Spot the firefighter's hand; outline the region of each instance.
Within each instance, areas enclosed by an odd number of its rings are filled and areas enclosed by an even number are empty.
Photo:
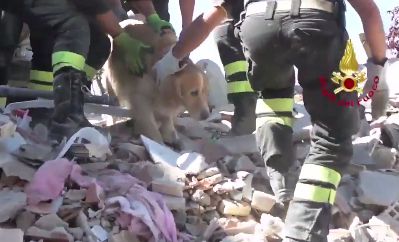
[[[173,28],[172,24],[166,21],[161,19],[158,14],[155,13],[147,17],[147,21],[148,23],[155,32],[159,33],[163,30],[165,29],[169,29],[175,32],[174,28]]]
[[[385,60],[385,63],[377,63],[379,64],[374,63],[372,59],[369,59],[366,64],[367,70],[367,82],[370,83],[378,83],[378,89],[376,90],[387,90],[388,86],[386,80],[386,73],[389,62]]]
[[[185,67],[185,65],[180,65],[180,60],[173,56],[172,52],[173,46],[164,57],[157,62],[154,66],[154,70],[156,77],[157,84],[159,85],[169,76],[174,74],[179,71]]]
[[[118,46],[121,49],[124,56],[124,59],[129,68],[133,73],[137,75],[142,76],[145,70],[145,66],[143,62],[143,59],[146,52],[151,52],[152,48],[143,44],[142,42],[131,37],[125,32],[123,32],[114,38],[114,44]]]

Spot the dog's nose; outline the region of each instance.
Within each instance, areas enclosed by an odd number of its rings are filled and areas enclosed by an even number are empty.
[[[210,115],[209,110],[204,110],[202,111],[201,111],[200,115],[200,119],[203,120],[207,119],[209,116]]]

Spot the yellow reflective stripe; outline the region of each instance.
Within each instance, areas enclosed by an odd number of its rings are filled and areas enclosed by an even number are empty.
[[[294,102],[293,98],[275,98],[273,99],[263,99],[263,102],[257,102],[257,112],[261,113],[274,112],[292,112],[293,110]]]
[[[227,76],[230,76],[236,73],[241,72],[247,72],[248,67],[248,63],[245,61],[238,61],[231,63],[224,66],[225,72]]]
[[[84,72],[86,73],[88,80],[90,80],[96,75],[97,71],[96,69],[86,64],[84,68]]]
[[[82,71],[85,65],[85,57],[81,55],[72,52],[66,51],[59,51],[52,54],[52,58],[53,72],[55,72],[63,67],[69,66]]]
[[[300,179],[305,179],[319,181],[333,184],[336,188],[337,188],[341,179],[341,175],[339,173],[332,169],[325,167],[313,164],[304,164],[301,171],[299,178]]]
[[[27,88],[34,90],[48,91],[52,91],[53,90],[53,86],[51,85],[41,85],[36,83],[28,82]]]
[[[279,124],[288,126],[292,128],[293,127],[294,119],[295,118],[287,117],[261,117],[256,119],[258,120],[256,121],[257,125],[255,126],[259,127],[261,126],[266,122],[275,123],[279,123]]]
[[[250,92],[254,92],[254,91],[251,86],[248,80],[244,81],[239,81],[231,82],[227,83],[228,93],[229,94],[235,93]]]
[[[308,184],[298,183],[296,186],[294,194],[294,198],[299,199],[307,200],[315,202],[323,203],[327,203],[334,204],[336,195],[336,191],[334,189],[324,188],[319,186]]]
[[[34,80],[38,81],[47,82],[51,84],[52,84],[53,80],[53,73],[51,72],[35,70],[31,70],[30,73],[30,80]]]
[[[7,98],[5,97],[0,97],[0,107],[4,108],[6,105]]]

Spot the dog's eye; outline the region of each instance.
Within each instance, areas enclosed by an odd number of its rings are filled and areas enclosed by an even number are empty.
[[[198,96],[199,95],[199,91],[197,89],[196,91],[192,91],[190,94],[193,96]]]

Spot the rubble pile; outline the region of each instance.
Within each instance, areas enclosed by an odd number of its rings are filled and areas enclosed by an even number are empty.
[[[230,112],[216,112],[206,121],[197,122],[187,117],[180,117],[177,122],[182,145],[175,149],[159,144],[144,136],[132,138],[125,124],[118,124],[108,128],[108,137],[93,128],[84,128],[57,147],[48,142],[46,126],[39,124],[29,129],[30,118],[27,112],[17,110],[7,115],[0,115],[0,170],[0,238],[4,241],[104,242],[179,241],[221,241],[225,242],[252,241],[264,242],[281,241],[284,224],[275,211],[276,200],[271,190],[263,162],[258,153],[254,135],[235,137],[228,136]],[[397,241],[399,230],[399,176],[397,168],[397,154],[399,133],[395,133],[399,124],[399,114],[394,114],[370,124],[363,120],[362,133],[353,138],[354,157],[338,188],[329,241]],[[295,105],[297,122],[294,127],[294,143],[299,161],[303,162],[308,152],[310,143],[310,124],[309,117],[299,99]]]

